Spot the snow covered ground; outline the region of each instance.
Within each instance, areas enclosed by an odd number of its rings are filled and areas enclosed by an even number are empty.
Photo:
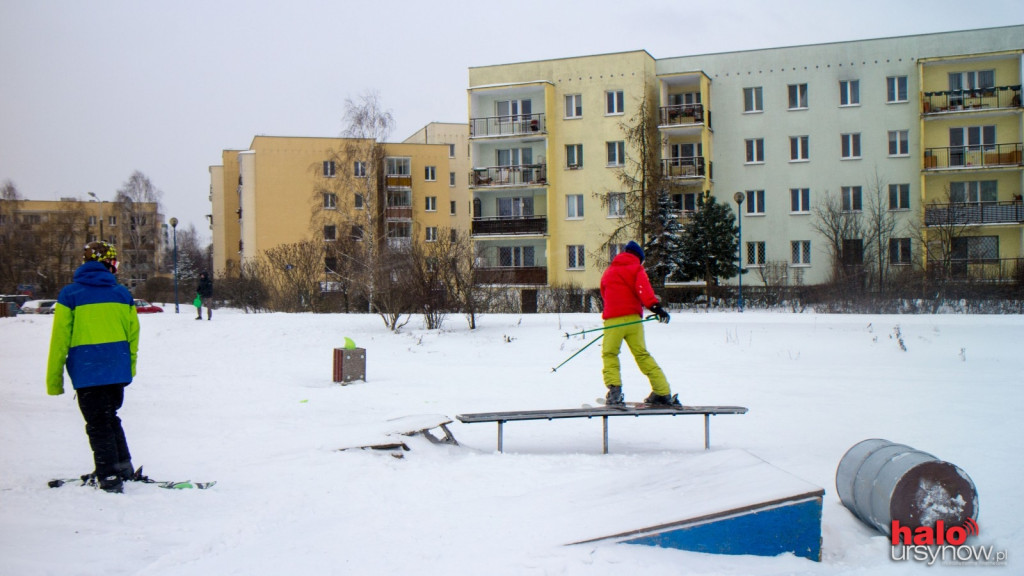
[[[91,456],[73,393],[48,398],[44,380],[51,316],[0,318],[0,575],[446,574],[906,574],[930,569],[920,562],[891,560],[888,539],[859,522],[839,502],[834,485],[836,467],[846,450],[863,439],[883,438],[931,453],[964,469],[978,486],[980,535],[974,543],[1009,552],[1005,567],[931,567],[944,573],[1018,574],[1024,572],[1024,500],[1022,350],[1024,319],[1020,316],[849,316],[773,313],[675,313],[669,325],[647,324],[647,343],[684,403],[747,405],[749,414],[712,419],[712,451],[743,450],[825,490],[822,563],[795,557],[720,556],[625,544],[563,545],[585,535],[643,520],[700,494],[661,493],[659,479],[681,473],[679,462],[704,455],[701,418],[646,417],[610,419],[610,455],[601,455],[601,420],[511,422],[505,425],[504,454],[497,453],[495,424],[449,425],[460,446],[433,445],[421,438],[405,439],[412,449],[401,460],[381,452],[336,449],[383,439],[390,420],[402,416],[577,407],[603,395],[598,344],[552,374],[551,369],[590,340],[563,338],[564,332],[599,326],[599,315],[485,315],[472,333],[461,316],[450,316],[443,331],[423,331],[418,317],[396,335],[372,315],[248,314],[218,309],[212,322],[195,320],[190,305],[176,315],[171,304],[164,314],[143,315],[138,371],[121,413],[135,462],[156,480],[218,480],[212,491],[175,491],[131,484],[121,496],[73,486],[50,490],[47,480],[91,471]],[[347,336],[368,351],[368,381],[343,386],[332,383],[332,352]],[[650,390],[623,350],[626,400],[641,400]],[[738,483],[754,489],[761,479],[751,476]]]

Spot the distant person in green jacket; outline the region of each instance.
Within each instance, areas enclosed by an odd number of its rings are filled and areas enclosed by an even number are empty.
[[[65,366],[77,396],[77,401],[86,424],[86,431],[93,454],[95,468],[93,474],[100,488],[108,492],[123,492],[123,480],[141,480],[141,471],[135,472],[120,419],[117,414],[123,403],[125,388],[135,376],[139,334],[139,323],[132,294],[116,281],[117,253],[115,247],[107,242],[100,241],[87,244],[84,249],[83,264],[75,271],[72,283],[61,290],[55,305],[47,371],[47,392],[51,395],[63,395]]]
[[[207,309],[207,320],[212,320],[212,298],[213,288],[212,281],[207,272],[203,271],[199,277],[196,288],[196,296],[192,304],[197,308],[197,315],[196,320],[202,320],[202,308],[205,302]]]

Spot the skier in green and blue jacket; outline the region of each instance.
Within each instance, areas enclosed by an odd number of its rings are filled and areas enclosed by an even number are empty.
[[[139,323],[132,294],[116,281],[117,255],[115,247],[105,241],[88,243],[84,250],[83,263],[74,273],[73,282],[62,290],[54,307],[53,322],[46,381],[48,395],[64,394],[64,370],[66,365],[86,426],[86,430],[93,453],[95,468],[94,473],[101,489],[110,492],[122,492],[124,480],[136,479],[125,435],[117,412],[122,406],[125,388],[135,376],[139,334]]]

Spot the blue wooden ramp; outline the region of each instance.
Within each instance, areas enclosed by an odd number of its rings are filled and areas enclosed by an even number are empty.
[[[726,450],[701,454],[687,455],[678,468],[668,472],[674,477],[655,480],[647,488],[661,495],[655,508],[643,503],[644,516],[638,515],[635,508],[628,514],[616,515],[612,504],[606,506],[606,513],[631,524],[622,530],[572,542],[578,544],[605,542],[650,545],[705,553],[771,556],[787,553],[817,561],[821,555],[821,521],[823,489],[800,479],[742,450]],[[626,489],[628,493],[645,487],[633,485]],[[622,505],[629,506],[627,497]]]

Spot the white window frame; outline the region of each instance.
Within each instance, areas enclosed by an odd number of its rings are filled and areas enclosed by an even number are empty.
[[[890,76],[886,78],[887,94],[886,103],[904,103],[908,102],[908,77],[904,75],[899,76]]]
[[[889,264],[895,266],[907,266],[912,265],[912,243],[911,238],[889,238],[889,245],[888,254],[889,260]]]
[[[910,210],[910,183],[903,183],[899,184],[888,184],[889,198],[889,211],[906,211]]]
[[[605,116],[624,115],[624,90],[611,90],[605,92],[606,108]]]
[[[759,86],[754,87],[748,87],[743,89],[744,93],[744,114],[763,113],[764,109],[763,98],[763,87]]]
[[[425,196],[425,212],[437,212],[437,196]]]
[[[425,228],[425,242],[436,242],[438,238],[438,228],[435,226],[429,226]]]
[[[954,181],[949,183],[949,198],[951,203],[962,203],[973,204],[992,203],[998,200],[998,180],[975,180],[973,181]]]
[[[580,220],[584,218],[584,196],[581,194],[568,194],[566,197],[566,219],[571,220]]]
[[[455,216],[457,211],[457,203],[455,200],[451,200],[450,203],[450,215]],[[454,228],[452,231],[455,232]]]
[[[909,130],[890,130],[888,133],[888,139],[889,157],[907,157],[910,155],[909,142]]]
[[[809,135],[803,135],[799,136],[790,136],[790,162],[805,162],[809,161]]]
[[[746,155],[746,164],[764,164],[764,139],[762,138],[745,139]]]
[[[583,143],[578,144],[568,144],[565,146],[566,154],[566,169],[581,169],[583,166]]]
[[[323,235],[324,241],[332,242],[337,240],[337,229],[336,225],[329,224],[323,226]]]
[[[585,270],[585,250],[583,245],[567,245],[567,251],[566,270]]]
[[[323,209],[333,210],[337,210],[337,195],[333,193],[327,192],[323,192]]]
[[[449,158],[455,158],[456,154],[456,144],[452,143],[448,143],[449,149]]]
[[[607,218],[622,218],[626,216],[626,192],[609,192],[607,197],[608,201],[608,207]]]
[[[762,241],[748,241],[746,244],[746,259],[745,266],[751,268],[762,268],[766,263],[766,243]]]
[[[791,202],[791,214],[808,214],[811,212],[810,203],[810,188],[790,188]]]
[[[808,240],[795,240],[791,242],[791,266],[796,267],[809,267],[811,264],[811,242]]]
[[[801,83],[797,84],[792,84],[788,85],[788,110],[804,110],[808,109],[808,85],[805,83]]]
[[[861,133],[846,133],[841,135],[841,160],[858,160],[862,158],[861,153]]]
[[[456,185],[456,172],[453,171],[449,173],[449,187],[455,187]]]
[[[765,191],[763,190],[745,190],[746,200],[746,214],[750,216],[765,216]]]
[[[366,163],[362,161],[355,161],[353,164],[353,176],[357,178],[366,178]]]
[[[582,94],[567,94],[565,97],[565,119],[577,119],[583,117],[583,107]]]
[[[855,107],[860,105],[859,80],[845,80],[839,82],[840,96],[840,107]]]
[[[625,165],[625,141],[611,141],[606,143],[607,157],[607,167],[620,167]]]
[[[328,178],[334,178],[336,175],[336,166],[334,160],[324,160],[323,163],[323,177]]]
[[[842,212],[861,212],[863,209],[863,192],[862,186],[841,186],[841,206]]]
[[[354,208],[357,210],[363,210],[365,205],[364,199],[363,195],[359,193],[354,193]]]
[[[425,166],[425,181],[436,181],[436,166]]]

